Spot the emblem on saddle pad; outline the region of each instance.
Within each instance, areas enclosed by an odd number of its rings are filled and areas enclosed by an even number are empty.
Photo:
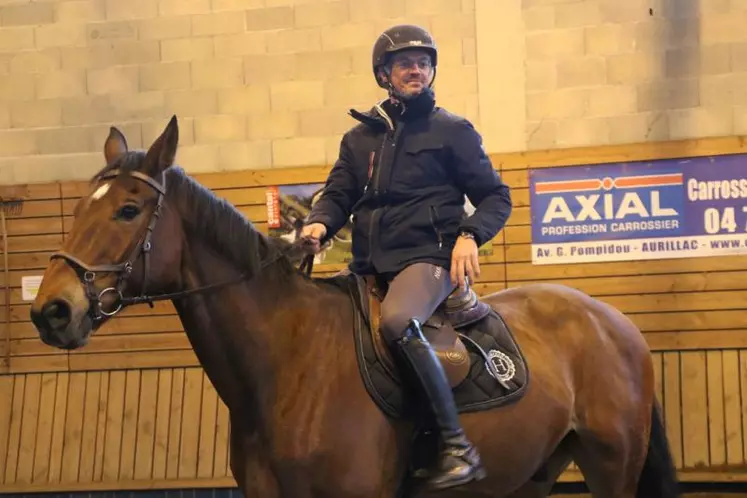
[[[509,356],[502,352],[494,349],[491,349],[488,353],[488,361],[490,365],[486,364],[487,369],[489,374],[497,380],[502,382],[506,382],[512,379],[516,373],[516,368],[514,363]]]

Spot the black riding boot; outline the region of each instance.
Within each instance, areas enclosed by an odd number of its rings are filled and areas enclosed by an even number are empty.
[[[473,480],[479,480],[485,477],[485,471],[481,463],[478,451],[466,437],[459,421],[458,414],[450,385],[441,365],[430,345],[424,337],[419,323],[413,319],[405,333],[404,337],[396,342],[401,358],[405,359],[414,375],[415,384],[428,402],[440,431],[443,444],[440,462],[434,472],[430,473],[427,485],[432,489],[443,489],[461,485]]]

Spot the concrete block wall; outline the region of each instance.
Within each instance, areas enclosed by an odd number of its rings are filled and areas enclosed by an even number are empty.
[[[87,177],[102,165],[101,147],[110,124],[122,127],[134,147],[147,146],[174,112],[181,118],[182,140],[178,161],[192,172],[328,164],[335,160],[341,134],[355,122],[345,114],[350,107],[367,108],[385,94],[373,82],[370,66],[370,49],[378,33],[395,22],[420,23],[435,34],[442,54],[436,85],[438,103],[472,120],[482,133],[489,153],[741,134],[747,132],[747,0],[107,0],[0,0],[0,183],[20,183]]]
[[[341,134],[355,122],[346,113],[350,107],[366,109],[386,94],[374,84],[370,66],[372,44],[383,29],[399,22],[420,22],[438,37],[443,65],[437,80],[439,103],[479,123],[474,0],[0,0],[0,184],[86,178],[102,166],[102,146],[110,125],[121,127],[133,147],[147,147],[174,113],[180,118],[181,140],[178,161],[191,172],[327,164],[335,160]]]
[[[537,149],[693,138],[747,133],[747,0],[523,0],[523,16],[525,35],[526,149]]]

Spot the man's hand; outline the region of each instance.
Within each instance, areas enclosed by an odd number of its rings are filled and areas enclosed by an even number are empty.
[[[478,262],[479,249],[476,241],[472,238],[460,236],[457,240],[454,248],[452,252],[451,265],[451,280],[453,285],[458,285],[465,291],[468,283],[466,277],[469,277],[469,283],[474,283],[475,279],[480,276],[479,260]]]
[[[304,226],[301,231],[301,238],[308,238],[314,242],[312,246],[313,252],[315,254],[319,253],[321,249],[320,239],[324,237],[327,230],[325,225],[321,223],[313,223]]]

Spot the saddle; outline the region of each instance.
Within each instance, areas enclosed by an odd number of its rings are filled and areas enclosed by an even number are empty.
[[[492,311],[489,305],[479,300],[473,289],[469,286],[465,291],[458,286],[439,306],[433,314],[422,325],[423,334],[429,342],[441,364],[452,389],[460,385],[468,376],[471,366],[470,355],[458,331],[486,317]],[[381,304],[386,295],[387,287],[372,276],[365,276],[371,333],[376,356],[390,376],[396,377],[397,368],[391,351],[379,328],[381,312]]]

